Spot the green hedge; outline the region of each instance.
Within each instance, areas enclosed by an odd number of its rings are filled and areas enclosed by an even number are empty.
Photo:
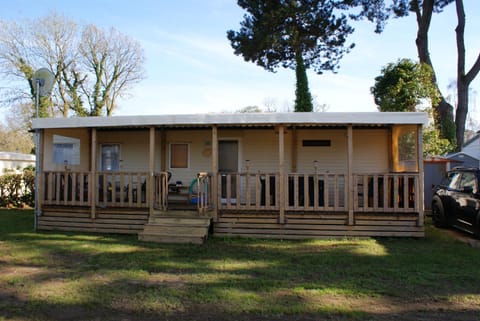
[[[33,167],[26,167],[21,174],[13,173],[7,173],[1,176],[0,177],[0,207],[34,207],[35,174],[35,171]]]

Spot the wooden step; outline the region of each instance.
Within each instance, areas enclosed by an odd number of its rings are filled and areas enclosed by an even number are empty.
[[[167,226],[202,226],[202,227],[211,225],[210,224],[210,218],[191,218],[171,217],[151,217],[149,221],[149,223]]]
[[[148,224],[144,228],[143,233],[147,234],[170,235],[189,235],[200,236],[208,234],[208,227],[203,227],[181,226],[168,226]]]
[[[211,218],[199,217],[198,214],[186,216],[188,215],[179,216],[155,214],[151,216],[149,222],[144,227],[143,231],[139,233],[139,240],[152,242],[165,243],[185,243],[202,244],[207,239],[211,222]]]

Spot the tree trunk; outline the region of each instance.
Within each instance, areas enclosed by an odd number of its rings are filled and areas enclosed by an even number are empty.
[[[457,51],[458,58],[457,63],[457,93],[458,99],[455,119],[456,129],[456,139],[457,145],[456,147],[457,151],[461,150],[464,142],[465,126],[468,112],[469,94],[469,86],[472,81],[480,71],[480,55],[478,56],[476,61],[468,73],[466,73],[465,62],[465,44],[464,40],[465,20],[465,15],[463,3],[463,0],[456,0],[456,8],[458,24],[455,30],[456,31]]]
[[[433,75],[432,82],[437,88],[438,92],[440,95],[440,101],[435,107],[433,105],[435,126],[440,132],[440,137],[448,139],[451,143],[455,142],[455,132],[454,125],[455,127],[453,112],[453,106],[449,104],[441,93],[440,88],[439,90],[434,68],[430,58],[430,55],[428,47],[428,33],[434,6],[434,0],[424,0],[421,9],[420,8],[418,0],[413,0],[416,3],[415,10],[418,28],[416,41],[417,51],[420,63],[428,64],[432,69]]]

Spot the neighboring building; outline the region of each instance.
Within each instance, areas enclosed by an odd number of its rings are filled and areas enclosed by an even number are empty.
[[[40,134],[39,163],[38,229],[126,233],[138,233],[142,240],[177,242],[204,242],[211,221],[213,234],[274,238],[301,238],[357,236],[397,236],[424,237],[422,135],[422,126],[428,121],[425,113],[373,113],[267,113],[134,116],[34,119],[32,128]]]
[[[12,172],[17,173],[22,171],[26,167],[31,166],[35,166],[35,155],[30,154],[26,154],[11,152],[0,152],[0,176],[7,172]]]
[[[450,154],[446,156],[448,159],[456,161],[454,166],[473,167],[478,168],[480,167],[480,131],[477,131],[475,135],[465,143],[460,152]]]

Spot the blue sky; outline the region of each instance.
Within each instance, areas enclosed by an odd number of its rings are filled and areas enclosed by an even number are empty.
[[[115,115],[200,113],[209,112],[232,112],[250,105],[256,105],[262,107],[266,104],[273,105],[280,111],[285,111],[288,105],[293,106],[295,77],[294,70],[280,69],[275,73],[268,72],[252,63],[245,62],[242,57],[235,56],[226,37],[226,30],[237,29],[244,13],[233,0],[139,0],[133,1],[111,0],[89,0],[77,1],[55,0],[17,0],[3,2],[0,19],[13,19],[18,20],[44,16],[53,11],[71,18],[81,23],[92,23],[100,27],[113,27],[139,41],[145,50],[147,78],[135,87],[129,99],[122,100]],[[327,104],[331,112],[376,111],[369,89],[382,67],[401,58],[417,59],[415,43],[416,25],[413,17],[390,20],[384,32],[379,35],[375,34],[373,25],[366,23],[355,24],[356,31],[349,40],[357,44],[353,51],[344,57],[337,74],[327,73],[319,75],[309,71],[310,90],[319,104]],[[433,17],[430,36],[430,51],[442,91],[446,94],[448,83],[456,78],[456,65],[455,29],[456,21],[454,6],[450,5],[445,12]],[[467,50],[467,68],[469,68],[480,51],[480,0],[464,0],[467,14],[466,40]],[[472,85],[473,90],[480,92],[480,82],[477,78]],[[476,97],[470,106],[477,105]]]

